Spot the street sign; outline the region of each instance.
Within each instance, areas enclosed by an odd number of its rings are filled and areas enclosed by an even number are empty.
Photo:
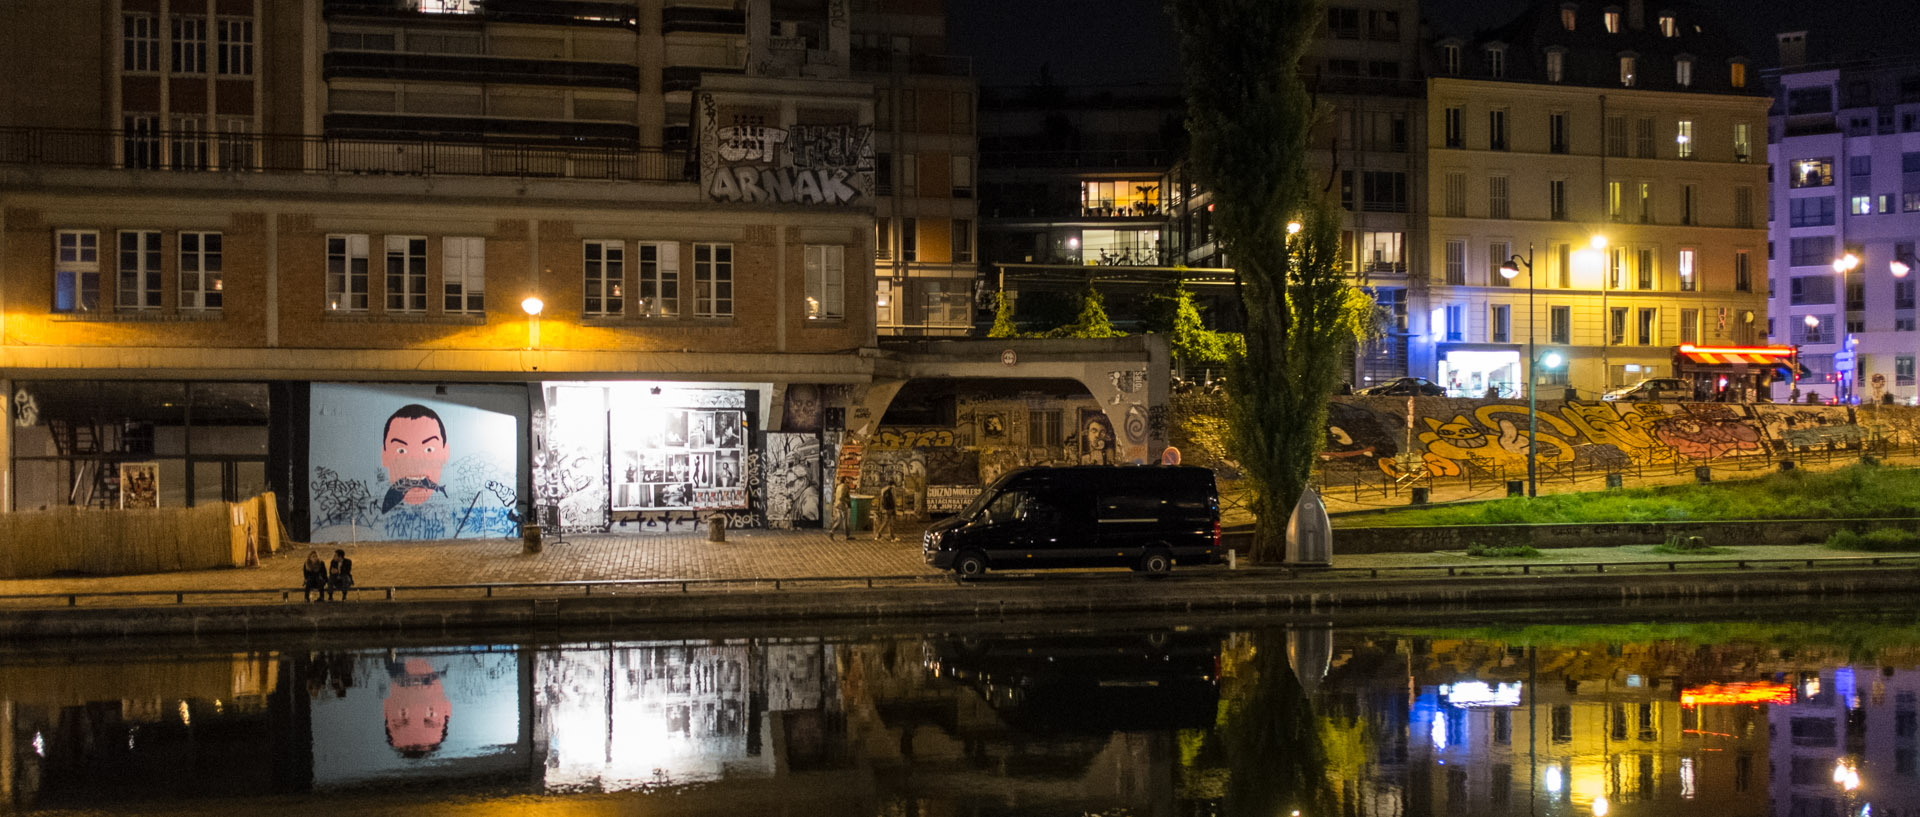
[[[1850,372],[1854,369],[1855,363],[1855,353],[1851,351],[1843,351],[1835,354],[1833,364],[1836,371],[1846,372]]]

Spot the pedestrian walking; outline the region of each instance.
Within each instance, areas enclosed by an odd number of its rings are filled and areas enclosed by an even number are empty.
[[[844,478],[836,479],[833,497],[833,504],[831,522],[827,530],[828,539],[832,539],[836,530],[844,529],[848,542],[853,539],[851,533],[853,521],[851,510],[851,490],[850,480]]]
[[[316,550],[311,550],[303,566],[303,598],[308,602],[314,601],[313,595],[316,590],[325,595],[328,587],[328,565],[320,559]]]
[[[339,592],[341,601],[345,601],[349,590],[354,586],[354,579],[352,571],[353,564],[342,549],[336,549],[334,557],[328,565],[329,600],[333,591]]]
[[[880,491],[875,504],[875,538],[891,542],[896,539],[894,532],[894,521],[896,516],[897,504],[894,486],[887,484]]]

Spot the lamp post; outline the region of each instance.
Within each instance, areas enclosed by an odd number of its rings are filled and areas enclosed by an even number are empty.
[[[529,296],[521,302],[522,309],[529,317],[529,340],[528,349],[533,350],[539,347],[539,317],[544,307],[544,303],[538,296]]]
[[[1889,270],[1894,279],[1904,279],[1916,266],[1920,266],[1920,260],[1916,260],[1911,256],[1898,256],[1889,261]],[[1920,388],[1916,388],[1916,405],[1920,405]],[[1917,373],[1909,371],[1910,380],[1915,378]],[[1899,300],[1896,294],[1895,307],[1897,312]],[[1896,368],[1896,386],[1898,386],[1898,373]],[[1915,360],[1920,363],[1920,356],[1916,356]],[[1908,307],[1912,308],[1912,303],[1910,298]],[[1916,384],[1920,384],[1920,379],[1915,379]]]
[[[1850,304],[1846,277],[1849,273],[1861,266],[1861,259],[1853,253],[1847,252],[1832,262],[1833,269],[1840,277],[1840,305],[1843,310]],[[1857,368],[1847,373],[1843,373],[1841,382],[1845,387],[1847,403],[1852,401],[1857,372]],[[1840,338],[1836,329],[1836,341],[1844,343]],[[1836,393],[1836,401],[1840,401],[1840,395]],[[1842,347],[1846,351],[1851,352],[1851,348]]]
[[[1534,301],[1535,289],[1533,259],[1534,247],[1530,241],[1527,255],[1524,259],[1517,255],[1511,257],[1500,267],[1500,274],[1510,281],[1519,275],[1518,265],[1524,265],[1527,271],[1528,285],[1528,357],[1526,370],[1529,405],[1528,410],[1528,458],[1527,462],[1528,494],[1529,498],[1537,496],[1536,436],[1537,432],[1537,383],[1535,351],[1535,314]]]

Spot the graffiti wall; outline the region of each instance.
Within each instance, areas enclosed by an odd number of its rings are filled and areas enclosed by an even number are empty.
[[[517,535],[521,442],[527,438],[527,397],[525,387],[314,384],[311,390],[309,495],[313,542],[404,540],[505,537]]]
[[[1533,446],[1538,468],[1592,472],[1620,471],[1637,467],[1698,465],[1731,458],[1789,456],[1796,451],[1858,448],[1869,439],[1887,439],[1897,444],[1911,443],[1920,429],[1920,411],[1903,407],[1861,407],[1779,404],[1549,402],[1538,403]],[[1329,407],[1326,446],[1321,456],[1321,480],[1333,484],[1406,475],[1448,477],[1474,473],[1525,472],[1529,448],[1529,411],[1526,401],[1431,398],[1339,397]]]
[[[701,186],[710,200],[733,203],[844,206],[872,199],[874,187],[874,155],[871,126],[855,124],[796,124],[780,127],[777,112],[761,108],[734,106],[719,101],[711,94],[702,94],[699,98]]]

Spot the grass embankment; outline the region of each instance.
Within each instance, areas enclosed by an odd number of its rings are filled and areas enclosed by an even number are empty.
[[[1800,470],[1779,472],[1749,481],[1663,486],[1535,497],[1512,497],[1486,502],[1348,516],[1336,520],[1336,527],[1413,526],[1455,526],[1501,524],[1598,523],[1709,520],[1864,518],[1920,516],[1920,471],[1876,465],[1858,464],[1833,471],[1815,472]]]

